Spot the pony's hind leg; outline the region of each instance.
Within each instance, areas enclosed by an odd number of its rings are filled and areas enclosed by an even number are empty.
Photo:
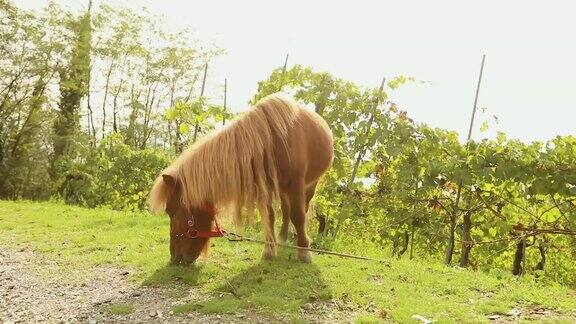
[[[310,204],[313,197],[315,193],[316,187],[318,182],[314,182],[313,184],[309,185],[306,189],[306,213],[308,214],[310,210]]]
[[[279,238],[280,242],[286,242],[288,237],[290,221],[290,203],[287,194],[281,194],[281,206],[283,217],[283,222],[280,231]],[[305,213],[308,214],[310,210],[310,203],[315,193],[317,182],[316,182],[311,185],[309,185],[306,189],[305,201],[306,205],[305,209]]]
[[[286,242],[287,240],[289,230],[290,220],[290,206],[289,199],[287,195],[288,194],[281,193],[280,196],[281,204],[281,208],[283,219],[282,225],[280,231],[279,238],[280,242]]]
[[[307,248],[310,246],[310,241],[306,232],[306,197],[304,180],[303,178],[293,182],[289,189],[290,207],[290,217],[295,228],[297,236],[297,243],[298,247]],[[297,253],[298,259],[302,262],[308,263],[311,262],[311,255],[310,251],[302,249],[298,249]]]
[[[274,223],[275,217],[272,205],[272,199],[270,198],[266,206],[261,206],[259,209],[261,216],[264,232],[266,244],[265,245],[262,254],[262,258],[268,260],[273,259],[276,255],[276,241],[274,229]]]

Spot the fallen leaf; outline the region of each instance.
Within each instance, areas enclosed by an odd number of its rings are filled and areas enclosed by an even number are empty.
[[[435,322],[432,320],[430,320],[420,315],[412,315],[412,318],[420,321],[425,324],[429,324]]]
[[[521,314],[521,311],[517,309],[512,309],[506,313],[506,315],[511,316],[517,317],[518,316]]]
[[[382,318],[387,318],[388,316],[388,311],[385,309],[380,309],[378,313],[378,315]]]

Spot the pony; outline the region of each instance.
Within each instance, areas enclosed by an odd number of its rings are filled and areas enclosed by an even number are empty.
[[[276,93],[260,100],[246,112],[221,129],[203,138],[186,150],[155,179],[149,198],[149,207],[152,212],[166,212],[170,217],[170,251],[172,263],[193,263],[202,253],[207,254],[210,238],[224,235],[217,222],[216,210],[226,209],[232,211],[237,225],[242,221],[242,209],[247,210],[250,216],[255,209],[259,212],[266,242],[262,255],[265,260],[276,257],[275,214],[272,206],[274,199],[279,199],[283,218],[280,234],[280,242],[286,242],[291,221],[295,229],[298,247],[307,248],[311,245],[306,231],[307,213],[318,182],[332,164],[334,155],[332,134],[327,124],[321,116],[303,107],[291,99]],[[311,262],[310,251],[298,248],[297,257],[302,262]]]

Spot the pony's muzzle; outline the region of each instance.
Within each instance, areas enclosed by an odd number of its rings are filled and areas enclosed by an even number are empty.
[[[172,254],[171,257],[171,264],[177,265],[175,264],[180,264],[182,260],[182,255],[180,255]]]
[[[193,263],[196,261],[197,257],[192,257],[181,254],[179,254],[173,253],[171,256],[171,263],[175,265],[188,265]]]

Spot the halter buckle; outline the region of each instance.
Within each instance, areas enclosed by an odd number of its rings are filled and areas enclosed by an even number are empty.
[[[188,238],[193,239],[198,237],[198,231],[195,229],[189,228],[186,233]]]

